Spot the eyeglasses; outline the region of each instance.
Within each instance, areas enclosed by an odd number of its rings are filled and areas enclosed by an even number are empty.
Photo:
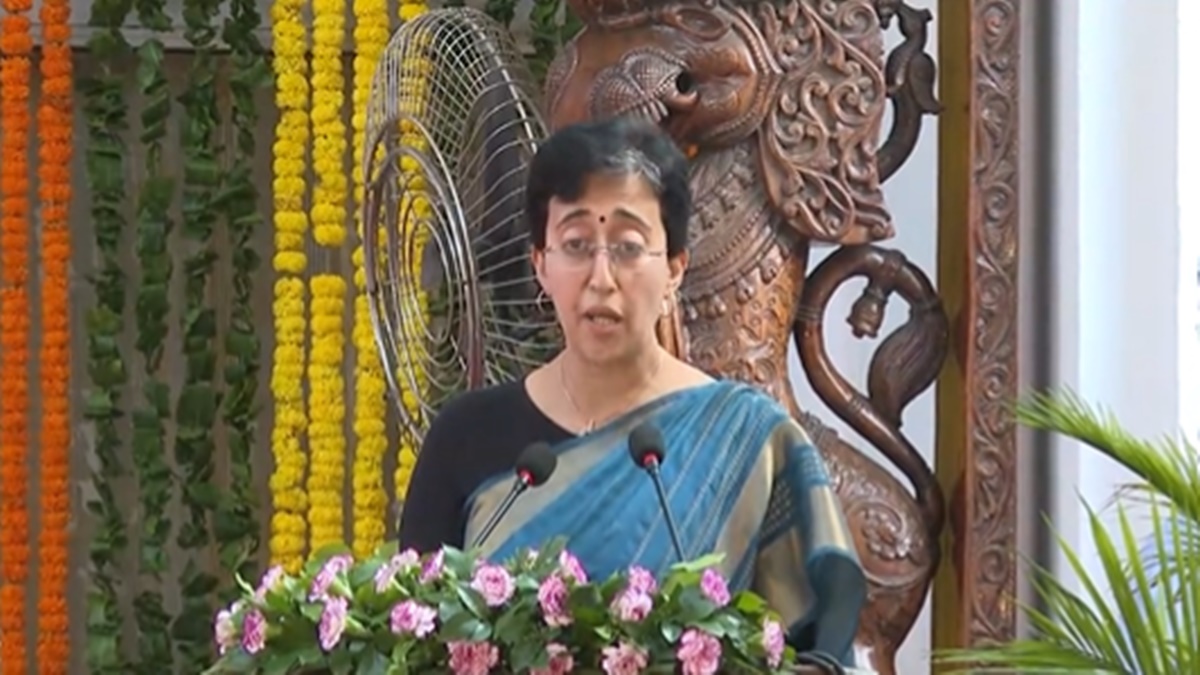
[[[645,245],[637,242],[626,241],[603,245],[582,239],[572,239],[563,242],[559,247],[547,246],[545,251],[549,253],[557,253],[568,266],[578,269],[592,266],[594,258],[602,251],[606,253],[611,265],[625,269],[637,268],[648,259],[665,255],[665,250],[650,251]]]

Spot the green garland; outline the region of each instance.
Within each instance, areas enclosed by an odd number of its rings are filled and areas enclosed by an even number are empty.
[[[137,50],[136,81],[142,95],[141,130],[139,138],[145,152],[145,170],[138,199],[136,252],[142,276],[136,294],[136,347],[143,357],[144,380],[141,405],[133,412],[133,459],[137,471],[141,520],[139,551],[140,592],[134,597],[134,618],[138,634],[138,661],[134,671],[146,675],[174,672],[169,615],[165,607],[162,585],[169,566],[167,550],[172,526],[167,514],[173,496],[174,482],[166,457],[164,421],[171,415],[171,391],[160,370],[168,330],[166,319],[169,309],[168,289],[174,266],[166,245],[173,225],[168,213],[175,189],[174,181],[164,170],[162,155],[171,100],[163,65],[164,47],[158,35],[170,29],[170,21],[165,12],[165,0],[135,0],[139,23],[153,33]]]
[[[219,204],[225,220],[227,240],[232,257],[231,306],[224,344],[225,354],[224,378],[226,386],[222,412],[229,447],[230,493],[218,507],[214,524],[220,559],[226,578],[232,578],[235,571],[245,579],[256,579],[255,558],[260,546],[260,527],[256,515],[258,503],[251,474],[258,408],[255,403],[260,369],[260,346],[251,299],[253,277],[261,264],[261,258],[254,247],[253,235],[264,223],[258,207],[259,193],[253,177],[253,163],[256,150],[255,133],[259,116],[254,103],[256,93],[271,83],[271,71],[256,33],[262,22],[255,0],[232,0],[222,37],[231,50],[232,72],[229,82],[235,140]],[[225,600],[232,601],[237,595],[237,588],[229,586]]]
[[[94,0],[88,25],[95,29],[88,42],[88,52],[100,72],[79,82],[87,124],[86,171],[91,204],[90,214],[98,264],[90,279],[95,295],[95,305],[87,312],[88,370],[91,387],[87,395],[84,416],[93,424],[95,461],[91,476],[92,493],[85,506],[95,522],[95,532],[89,546],[90,580],[86,602],[86,671],[99,675],[127,674],[119,600],[124,593],[119,558],[129,545],[126,527],[115,497],[116,485],[126,473],[120,458],[122,444],[118,428],[124,415],[120,403],[127,380],[126,361],[118,345],[124,326],[126,276],[118,259],[124,246],[127,223],[123,215],[127,195],[125,189],[126,157],[120,134],[127,127],[126,106],[122,96],[123,78],[119,62],[131,52],[120,29],[132,6],[128,0]]]
[[[208,288],[217,256],[213,247],[213,235],[218,215],[214,207],[221,181],[215,133],[219,126],[214,45],[217,34],[217,17],[223,0],[183,0],[184,35],[192,50],[186,89],[179,100],[182,107],[180,134],[183,155],[182,236],[188,249],[184,263],[184,308],[180,318],[185,367],[184,380],[176,406],[175,462],[181,479],[181,502],[186,515],[177,532],[176,542],[186,561],[181,580],[181,609],[172,626],[172,636],[182,662],[181,673],[203,672],[215,656],[211,636],[211,623],[214,612],[213,595],[219,580],[199,564],[212,540],[209,521],[221,499],[215,483],[215,444],[213,434],[221,398],[215,385],[217,358],[216,345],[217,331],[216,312],[208,300]]]
[[[562,45],[573,37],[581,25],[577,18],[569,11],[563,13],[563,0],[534,0],[530,13],[531,45],[534,51],[527,58],[528,65],[537,82],[542,83],[551,62]],[[559,15],[565,13],[565,19],[560,26]]]

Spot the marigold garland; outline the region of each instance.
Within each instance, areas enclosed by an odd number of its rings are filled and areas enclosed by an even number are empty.
[[[402,365],[415,374],[413,385],[418,390],[425,388],[426,375],[423,371],[424,361],[421,357],[424,347],[420,342],[423,336],[423,323],[420,317],[428,316],[428,298],[424,290],[416,290],[413,306],[401,315],[415,318],[402,324]],[[423,260],[424,247],[430,235],[422,223],[428,218],[429,204],[424,199],[418,198],[412,201],[401,204],[401,240],[406,242],[412,237],[413,260]],[[429,65],[423,62],[402,63],[402,72],[417,74],[411,79],[401,83],[401,108],[407,115],[418,116],[423,111],[428,87],[428,78],[421,76]],[[394,478],[394,488],[398,499],[403,500],[410,482],[416,458],[416,439],[406,434],[400,439]],[[416,162],[409,157],[401,160],[401,184],[412,192],[421,193],[422,181]],[[412,20],[428,11],[428,4],[422,0],[402,2],[399,7],[400,20],[404,22]],[[412,125],[401,122],[401,142],[419,152],[424,149],[425,139]],[[418,420],[422,413],[417,392],[406,390],[401,394],[402,402],[411,419]],[[404,273],[420,276],[419,264]],[[410,378],[400,377],[397,381],[406,382]]]
[[[355,292],[353,335],[355,358],[353,425],[355,444],[352,472],[353,506],[353,548],[359,558],[371,556],[383,542],[386,532],[387,493],[384,484],[383,464],[388,446],[386,427],[386,386],[380,356],[377,351],[366,291],[365,253],[361,242],[353,254]],[[354,151],[352,168],[354,180],[356,212],[360,242],[364,241],[361,214],[365,188],[363,174],[366,114],[374,72],[389,39],[389,21],[387,0],[353,0],[353,10],[355,18],[354,39],[355,44],[353,109]]]
[[[0,138],[3,160],[0,164],[0,556],[0,673],[25,674],[27,667],[25,605],[29,560],[29,515],[26,509],[28,437],[28,378],[29,304],[26,285],[28,280],[29,189],[27,155],[30,138],[30,56],[32,45],[29,14],[32,0],[3,0],[4,18],[0,28]]]
[[[39,539],[38,672],[43,675],[66,674],[70,655],[67,597],[68,569],[68,532],[71,508],[69,479],[70,445],[69,397],[70,354],[68,266],[71,255],[68,210],[71,196],[72,118],[72,68],[70,46],[70,0],[42,0],[43,47],[40,69],[42,81],[38,119],[39,139],[39,196],[42,210],[41,267],[42,343],[40,357],[40,394],[43,408],[40,432],[41,485],[40,490],[41,527]]]
[[[305,240],[309,218],[304,208],[309,87],[307,57],[307,31],[302,16],[305,0],[275,0],[271,7],[277,106],[280,112],[274,147],[274,268],[277,274],[273,307],[275,342],[271,385],[274,407],[274,423],[271,442],[275,465],[270,481],[272,505],[270,552],[272,563],[281,565],[291,574],[299,573],[304,560],[308,498],[302,484],[308,462],[302,450],[302,438],[308,426],[303,396],[305,360],[305,284],[301,277],[306,267]]]
[[[342,372],[345,348],[344,313],[346,282],[340,274],[315,274],[310,281],[311,352],[308,372],[309,388],[309,438],[310,464],[308,481],[310,544],[312,550],[344,541],[343,523],[346,438],[343,427],[345,415],[345,396]],[[312,158],[316,184],[313,191],[311,216],[314,239],[318,246],[336,251],[345,242],[347,182],[345,173],[346,129],[341,117],[345,103],[342,53],[345,37],[345,0],[313,0],[312,92],[311,121],[313,137]]]

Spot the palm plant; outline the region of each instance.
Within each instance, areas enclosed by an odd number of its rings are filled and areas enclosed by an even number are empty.
[[[1008,643],[941,653],[935,659],[957,672],[1105,673],[1123,675],[1179,675],[1200,673],[1200,453],[1193,445],[1169,437],[1155,443],[1132,436],[1109,414],[1092,409],[1071,392],[1037,395],[1015,406],[1020,424],[1076,439],[1129,469],[1136,479],[1115,496],[1118,520],[1113,532],[1089,506],[1089,524],[1103,573],[1091,577],[1077,554],[1061,536],[1057,539],[1062,552],[1080,582],[1081,592],[1075,592],[1044,568],[1033,565],[1033,583],[1043,609],[1023,607],[1032,627],[1032,636]],[[1135,504],[1148,511],[1151,534],[1140,537],[1134,532],[1126,507]]]

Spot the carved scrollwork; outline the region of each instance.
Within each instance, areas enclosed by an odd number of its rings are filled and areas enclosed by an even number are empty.
[[[977,35],[972,56],[972,95],[979,112],[974,118],[975,134],[972,163],[977,209],[972,215],[970,264],[975,280],[972,290],[972,338],[965,347],[968,352],[971,413],[969,445],[972,490],[961,497],[972,502],[963,508],[972,518],[961,525],[956,537],[971,542],[959,559],[970,601],[969,644],[1009,640],[1015,636],[1015,591],[1016,427],[1007,405],[1017,394],[1017,292],[1019,160],[1019,0],[973,0],[973,24]]]
[[[939,536],[945,516],[943,494],[929,465],[900,430],[902,409],[934,382],[948,351],[949,325],[941,301],[926,275],[899,252],[872,245],[840,247],[808,275],[793,330],[805,372],[815,392],[834,413],[861,433],[907,476],[913,485],[921,512],[934,540]],[[834,366],[825,347],[824,314],[837,289],[850,280],[864,276],[869,282],[855,304],[848,320],[856,337],[876,337],[883,321],[886,302],[891,294],[898,293],[910,306],[908,321],[882,341],[872,358],[868,379],[868,395],[862,393]]]
[[[872,0],[848,0],[836,3],[795,1],[757,4],[756,15],[764,39],[772,48],[781,72],[777,100],[770,109],[760,138],[762,171],[767,191],[780,214],[800,234],[818,241],[837,243],[864,243],[888,238],[895,234],[880,186],[876,152],[887,93],[883,70],[883,36]]]
[[[923,115],[935,115],[942,110],[935,94],[936,66],[933,57],[925,51],[928,39],[928,25],[933,18],[929,10],[913,8],[900,0],[877,0],[877,9],[882,27],[888,28],[893,18],[897,18],[900,32],[905,40],[888,55],[885,70],[888,97],[892,103],[893,121],[888,136],[878,154],[880,181],[886,181],[906,162],[915,148],[920,137]]]

